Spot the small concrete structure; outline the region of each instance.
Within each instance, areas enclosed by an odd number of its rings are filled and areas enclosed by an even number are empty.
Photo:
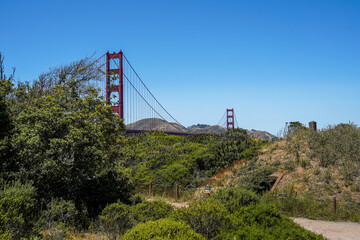
[[[311,121],[310,123],[309,121],[309,129],[312,130],[317,131],[317,123],[315,121]]]

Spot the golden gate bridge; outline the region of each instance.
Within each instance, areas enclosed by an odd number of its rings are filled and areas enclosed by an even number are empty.
[[[91,85],[99,89],[100,95],[104,97],[107,105],[111,105],[112,112],[124,120],[127,129],[127,133],[138,133],[149,130],[162,130],[156,129],[156,125],[161,121],[169,123],[167,129],[163,131],[168,134],[177,135],[191,135],[191,133],[177,120],[172,116],[156,98],[148,88],[133,67],[121,49],[120,51],[111,53],[107,52],[90,64],[91,65],[97,64],[95,70],[100,72],[105,76],[105,81],[101,79],[97,81],[91,81]],[[234,112],[234,109],[227,109],[217,125],[225,127],[225,125],[227,130],[236,128],[238,126]]]

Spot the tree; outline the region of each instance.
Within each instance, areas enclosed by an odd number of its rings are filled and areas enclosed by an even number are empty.
[[[287,135],[290,135],[295,133],[301,130],[307,129],[306,128],[303,124],[298,121],[294,121],[296,122],[289,122],[289,125],[287,127]]]
[[[13,162],[10,143],[10,132],[12,128],[12,124],[10,114],[9,105],[7,100],[11,94],[13,85],[12,83],[14,76],[15,70],[13,67],[13,72],[9,77],[5,75],[4,58],[0,51],[0,170],[1,174],[0,177],[4,177],[4,173],[12,169]]]
[[[17,178],[28,181],[33,181],[35,186],[38,190],[39,196],[49,202],[53,198],[62,198],[66,200],[72,200],[79,209],[84,203],[91,216],[95,216],[109,203],[119,200],[127,202],[132,188],[125,174],[116,167],[116,161],[119,157],[119,145],[122,140],[122,133],[125,128],[123,121],[113,114],[110,106],[106,106],[97,89],[90,87],[85,89],[81,87],[88,84],[93,75],[90,68],[82,67],[85,61],[81,60],[72,64],[51,70],[49,73],[41,75],[39,79],[32,84],[28,83],[22,83],[17,87],[13,97],[12,112],[15,124],[13,131],[12,145],[16,154],[16,163],[15,174]]]

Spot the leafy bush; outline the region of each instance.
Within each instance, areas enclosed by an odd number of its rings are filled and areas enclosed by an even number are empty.
[[[161,240],[181,240],[188,239],[201,240],[205,240],[201,235],[194,232],[189,226],[182,222],[177,222],[173,220],[169,219],[161,219],[156,221],[149,221],[145,223],[141,223],[136,226],[127,232],[123,235],[122,240],[148,240],[152,239]]]
[[[175,212],[171,217],[173,219],[183,221],[191,226],[192,229],[203,236],[207,239],[215,239],[219,233],[221,228],[225,227],[228,213],[226,209],[219,200],[213,198],[209,198],[203,201],[195,201],[190,204],[188,208],[181,208],[175,211]]]
[[[274,180],[269,178],[269,177],[272,173],[273,172],[271,168],[270,168],[264,167],[266,168],[259,168],[251,171],[251,173],[246,174],[244,178],[241,179],[240,187],[241,186],[249,190],[253,191],[257,193],[260,193],[270,189],[273,184]]]
[[[47,209],[41,213],[40,221],[44,224],[46,224],[50,225],[54,223],[62,223],[66,225],[67,226],[73,226],[75,223],[76,217],[78,213],[74,203],[72,201],[68,201],[61,199],[54,199],[48,204],[47,205]]]
[[[135,219],[138,222],[144,222],[157,220],[159,219],[168,217],[174,210],[173,206],[165,202],[161,201],[146,201],[133,206],[133,211]]]
[[[33,231],[33,227],[35,222],[37,218],[37,210],[36,191],[34,187],[30,184],[23,184],[16,182],[9,186],[4,186],[4,189],[0,191],[0,213],[1,219],[5,228],[9,233],[13,239],[19,239],[22,237],[28,237]]]
[[[212,197],[219,200],[227,209],[230,213],[234,213],[234,212],[239,210],[241,207],[246,206],[252,203],[257,203],[259,202],[259,198],[254,192],[244,189],[234,188],[230,188],[224,190],[222,189],[216,192]]]
[[[131,203],[133,206],[138,204],[141,203],[145,202],[146,201],[145,197],[139,194],[137,194],[133,195],[130,199]]]
[[[324,239],[323,237],[306,230],[295,223],[291,220],[282,216],[274,206],[259,204],[257,205],[250,205],[242,208],[230,217],[231,222],[228,228],[222,231],[221,239],[246,239],[250,240],[259,239],[257,240],[266,239],[298,239],[296,240],[305,239]]]
[[[123,234],[134,225],[133,212],[132,214],[131,206],[119,202],[108,205],[105,208],[99,216],[99,230],[103,231],[111,239],[116,239]]]
[[[75,205],[72,201],[68,201],[61,199],[54,199],[49,203],[47,205],[46,210],[43,211],[39,220],[37,223],[37,228],[43,233],[43,237],[50,239],[62,239],[68,236],[68,232],[70,231],[78,224],[77,220],[80,215],[78,210],[76,209]]]

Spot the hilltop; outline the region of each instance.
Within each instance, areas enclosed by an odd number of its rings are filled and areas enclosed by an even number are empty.
[[[149,118],[147,119],[143,119],[128,125],[126,126],[129,128],[140,130],[158,130],[170,132],[179,131],[189,131],[186,128],[176,123],[170,123],[164,120],[156,118]]]

